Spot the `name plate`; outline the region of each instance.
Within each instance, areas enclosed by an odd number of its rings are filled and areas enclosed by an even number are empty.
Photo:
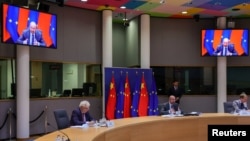
[[[114,122],[112,121],[106,121],[106,126],[109,127],[113,127],[114,126]]]

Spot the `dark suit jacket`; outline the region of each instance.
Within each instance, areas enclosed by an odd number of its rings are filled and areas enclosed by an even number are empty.
[[[24,30],[20,37],[17,39],[17,43],[22,44],[23,44],[23,41],[27,40],[27,44],[30,44],[30,31],[31,30],[27,29],[25,30]],[[38,30],[38,28],[35,32],[35,37],[36,41],[40,43],[40,46],[46,46],[46,45],[43,39],[41,30]]]
[[[166,115],[166,114],[170,114],[169,111],[171,108],[169,102],[166,102],[163,107],[164,108],[160,109],[160,113]],[[174,103],[172,106],[172,108],[176,111],[180,110],[179,109],[179,104],[178,103]]]
[[[81,112],[80,108],[78,108],[74,110],[73,109],[70,122],[72,126],[73,124],[73,126],[76,125],[81,125],[87,123],[83,121],[82,113]],[[91,115],[90,116],[89,112],[85,113],[86,122],[87,121],[92,121],[93,119]]]
[[[237,56],[238,54],[236,50],[235,49],[234,44],[229,44],[228,47],[228,52],[232,54],[229,56]],[[220,44],[214,52],[213,55],[216,56],[222,56],[223,48],[225,48],[221,45]]]
[[[168,92],[168,96],[173,95],[176,97],[179,97],[179,100],[176,100],[176,103],[180,103],[180,100],[184,92],[184,90],[183,89],[179,87],[175,90],[175,89],[173,86],[169,88]]]

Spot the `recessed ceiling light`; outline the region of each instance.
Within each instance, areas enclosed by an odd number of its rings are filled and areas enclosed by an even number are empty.
[[[187,14],[189,12],[185,11],[182,11],[182,14]]]
[[[80,0],[83,2],[87,2],[89,0]]]
[[[122,9],[126,9],[126,7],[124,6],[119,7]]]

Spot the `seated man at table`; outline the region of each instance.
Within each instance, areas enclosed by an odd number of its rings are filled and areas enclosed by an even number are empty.
[[[72,111],[71,119],[70,122],[72,126],[78,125],[82,125],[88,123],[94,123],[93,120],[93,119],[89,112],[90,104],[88,101],[84,100],[82,101],[81,101],[78,108]]]
[[[239,99],[233,101],[233,106],[236,113],[238,113],[242,110],[246,110],[249,111],[247,103],[248,99],[247,93],[246,95],[244,92],[240,94]]]
[[[177,112],[180,112],[179,104],[177,102],[176,104],[176,99],[174,95],[170,95],[169,97],[169,101],[165,103],[164,107],[161,109],[160,108],[160,113],[165,115],[170,114],[177,114]]]

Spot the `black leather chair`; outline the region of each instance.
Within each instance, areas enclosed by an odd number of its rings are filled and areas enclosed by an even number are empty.
[[[233,102],[228,101],[223,103],[224,109],[225,114],[226,113],[230,113],[234,112]]]
[[[71,90],[69,89],[67,89],[63,91],[63,95],[61,96],[66,97],[67,97],[71,95]]]
[[[64,129],[69,127],[70,125],[70,121],[68,116],[66,110],[62,109],[56,109],[55,111],[54,109],[54,114],[58,129]]]
[[[158,105],[159,115],[164,115],[165,114],[164,109],[165,104],[166,106],[166,102],[162,103],[159,103]]]

